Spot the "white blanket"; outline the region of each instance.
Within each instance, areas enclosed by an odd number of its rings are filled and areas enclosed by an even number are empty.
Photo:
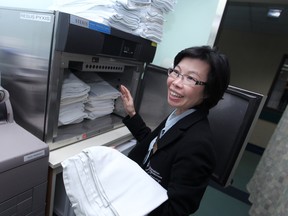
[[[80,153],[62,162],[63,170],[63,180],[67,195],[77,216],[124,216],[142,216],[146,215],[161,204],[168,199],[166,190],[153,179],[136,163],[117,150],[109,147],[100,146],[96,146],[85,149]]]

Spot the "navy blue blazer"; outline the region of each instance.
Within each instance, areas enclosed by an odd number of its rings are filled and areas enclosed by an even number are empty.
[[[167,131],[157,143],[158,149],[151,157],[148,166],[143,167],[143,160],[147,153],[150,143],[160,132],[165,125],[166,119],[153,131],[148,128],[140,115],[137,114],[131,118],[128,116],[123,119],[123,123],[127,126],[137,141],[136,145],[131,151],[128,156],[138,164],[167,190],[168,200],[148,215],[151,216],[187,216],[193,213],[198,209],[202,198],[212,173],[215,167],[216,161],[212,134],[207,116],[208,112],[197,110],[179,121]]]

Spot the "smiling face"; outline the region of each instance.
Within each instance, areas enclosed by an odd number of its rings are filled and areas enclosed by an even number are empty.
[[[204,90],[205,86],[201,85],[185,85],[183,84],[181,76],[175,79],[169,76],[168,76],[167,80],[168,94],[168,98],[167,98],[169,105],[177,109],[176,114],[180,114],[189,109],[197,105],[201,104],[204,99],[205,95],[204,94]],[[200,81],[207,82],[208,75],[210,68],[209,64],[199,59],[194,59],[186,57],[180,61],[178,65],[175,66],[175,69],[179,71],[183,75],[187,75],[191,76]]]

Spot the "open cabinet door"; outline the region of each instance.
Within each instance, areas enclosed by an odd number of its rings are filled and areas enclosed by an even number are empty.
[[[215,107],[211,109],[208,116],[215,139],[215,146],[217,157],[217,163],[216,168],[211,179],[221,186],[225,187],[229,185],[247,144],[251,133],[262,109],[264,102],[263,95],[231,86],[230,85],[223,97]],[[153,129],[174,110],[167,104],[167,88],[166,84],[167,76],[167,69],[153,65],[148,65],[141,81],[137,97],[136,106],[140,114],[145,121],[147,125]]]
[[[217,165],[212,177],[213,180],[224,187],[230,185],[235,171],[245,149],[263,106],[264,102],[263,95],[252,92],[231,86],[229,86],[223,97],[216,106],[211,109],[208,116],[213,133],[214,133],[217,157]]]
[[[167,70],[168,69],[150,64],[146,66],[146,67],[139,86],[136,104],[136,108],[138,109],[139,113],[145,121],[147,125],[153,129],[161,122],[171,113],[173,109],[169,105],[167,102],[167,86],[166,82],[167,78]]]

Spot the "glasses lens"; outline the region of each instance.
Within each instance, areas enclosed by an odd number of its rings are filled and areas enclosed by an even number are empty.
[[[173,69],[172,68],[168,68],[168,74],[170,77],[173,71]]]
[[[186,85],[190,86],[197,85],[204,85],[207,83],[200,81],[199,81],[193,77],[189,75],[183,75],[178,71],[171,68],[168,68],[168,76],[169,76],[175,79],[179,77],[180,77],[183,84]]]

